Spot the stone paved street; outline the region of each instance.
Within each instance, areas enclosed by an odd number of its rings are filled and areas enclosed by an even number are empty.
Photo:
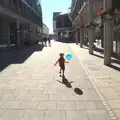
[[[100,98],[111,118],[111,119],[115,119],[120,120],[120,72],[119,70],[120,66],[119,62],[114,62],[116,61],[115,58],[112,58],[112,62],[111,67],[105,66],[103,63],[103,54],[99,52],[95,51],[94,50],[94,55],[90,55],[88,52],[88,48],[84,46],[84,48],[79,48],[81,47],[74,45],[76,44],[73,44],[69,46],[71,46],[74,52],[77,56],[77,59],[78,57],[80,63],[85,70],[90,79],[94,86],[94,87],[99,95]]]
[[[1,71],[0,76],[0,120],[111,120],[110,116],[113,113],[109,114],[106,110],[105,105],[103,104],[99,95],[91,81],[81,65],[75,54],[73,52],[72,47],[65,43],[53,42],[51,47],[46,47],[41,51],[37,50],[30,55],[23,63],[15,64],[11,64],[3,70]],[[71,89],[69,84],[66,85],[62,83],[62,78],[58,75],[59,71],[59,66],[54,67],[54,64],[58,58],[60,52],[68,53],[67,52],[72,53],[73,57],[72,61],[66,65],[66,71],[65,76],[70,83],[72,87]],[[77,91],[77,93],[75,88],[80,88],[81,92]],[[120,101],[116,101],[119,107]],[[22,52],[22,54],[26,54],[26,52]],[[111,106],[113,101],[108,101],[111,102]],[[31,49],[30,47],[26,49]],[[80,93],[81,95],[77,94]]]

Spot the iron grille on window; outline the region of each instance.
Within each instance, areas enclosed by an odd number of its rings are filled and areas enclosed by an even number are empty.
[[[112,0],[112,8],[117,8],[115,9],[120,10],[120,0]]]

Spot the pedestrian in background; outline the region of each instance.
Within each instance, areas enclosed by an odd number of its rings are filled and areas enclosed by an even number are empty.
[[[51,39],[52,38],[48,37],[48,42],[50,48],[51,46]]]
[[[45,48],[46,46],[47,48],[47,37],[44,37],[43,40]]]

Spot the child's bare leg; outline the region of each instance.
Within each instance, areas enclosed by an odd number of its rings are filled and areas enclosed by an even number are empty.
[[[61,75],[61,70],[62,70],[60,67],[60,72],[59,72]]]
[[[62,70],[63,74],[64,77],[64,74],[65,70]]]

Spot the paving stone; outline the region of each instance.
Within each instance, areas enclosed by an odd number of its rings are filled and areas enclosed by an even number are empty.
[[[0,108],[11,109],[17,109],[21,102],[22,101],[17,101],[13,100],[15,101],[4,101],[2,105],[1,104]]]
[[[33,94],[19,94],[16,98],[15,100],[31,100],[33,96]]]
[[[81,94],[81,96],[79,95],[73,94],[69,94],[65,96],[65,100],[68,101],[83,101],[83,98]]]
[[[113,114],[113,111],[108,111],[109,114]]]
[[[17,89],[13,92],[15,93],[22,94],[27,94],[30,89],[24,89],[26,88],[23,89],[22,87],[21,89]]]
[[[115,94],[116,93],[114,89],[110,87],[111,88],[102,88],[99,90],[103,93],[110,94]]]
[[[65,118],[66,114],[65,116],[65,111],[46,111],[45,115],[44,120],[66,120]]]
[[[84,93],[83,98],[83,100],[89,101],[93,101],[100,100],[100,99],[97,94],[93,94],[91,95],[87,94],[86,96]]]
[[[0,109],[0,118],[2,116],[7,109]]]
[[[59,93],[63,94],[64,92],[65,95],[70,94],[75,94],[73,89],[69,89],[63,88],[65,89],[61,88],[63,89],[59,88]]]
[[[67,101],[69,102],[65,101],[67,102],[61,101],[59,102],[58,103],[57,110],[76,110],[76,107],[75,102],[73,102]]]
[[[3,103],[6,101],[4,100],[0,100],[0,106],[4,104]]]
[[[35,94],[32,99],[33,100],[49,100],[49,96],[51,95],[48,94]]]
[[[31,88],[28,93],[34,94],[43,93],[44,88]]]
[[[118,119],[119,120],[120,118],[120,109],[115,109],[114,112]]]
[[[0,99],[3,100],[15,100],[15,98],[19,95],[17,94],[2,94],[4,95],[0,96]]]
[[[57,101],[40,101],[40,102],[37,109],[46,110],[56,110],[57,108]]]
[[[114,94],[110,93],[112,94],[108,93],[110,94],[105,94],[104,97],[106,100],[119,100],[120,98],[120,96],[116,93]]]
[[[108,103],[109,104],[111,108],[120,108],[120,100],[109,100]]]
[[[57,88],[45,88],[43,93],[58,93],[59,89]]]
[[[84,102],[76,102],[76,109],[79,110],[85,110],[86,108]]]
[[[89,118],[89,120],[110,120],[110,118],[105,110],[89,110],[87,111]]]
[[[100,100],[100,99],[96,92],[94,91],[96,90],[90,89],[92,90],[88,89],[87,91],[83,91],[83,100],[89,100],[91,101],[95,100],[93,101],[99,100]]]
[[[40,101],[22,101],[18,108],[19,109],[37,109],[39,102]]]
[[[21,120],[23,115],[25,111],[23,110],[7,110],[0,118],[0,120]]]
[[[23,120],[44,120],[45,111],[35,110],[26,110],[22,119]]]
[[[66,114],[66,120],[89,120],[86,112],[84,111],[67,111]]]
[[[110,117],[114,117],[115,115],[111,113],[112,114],[109,114]]]
[[[91,101],[87,102],[76,102],[76,106],[77,110],[83,110],[81,109],[86,110],[92,110],[105,109],[103,105],[100,101],[96,101],[90,102]]]
[[[99,109],[97,110],[102,109],[104,110],[105,108],[101,101],[94,101],[94,103],[96,107],[96,109]]]
[[[60,94],[50,94],[50,98],[48,99],[53,100],[65,100],[65,95],[63,94],[58,93]]]

